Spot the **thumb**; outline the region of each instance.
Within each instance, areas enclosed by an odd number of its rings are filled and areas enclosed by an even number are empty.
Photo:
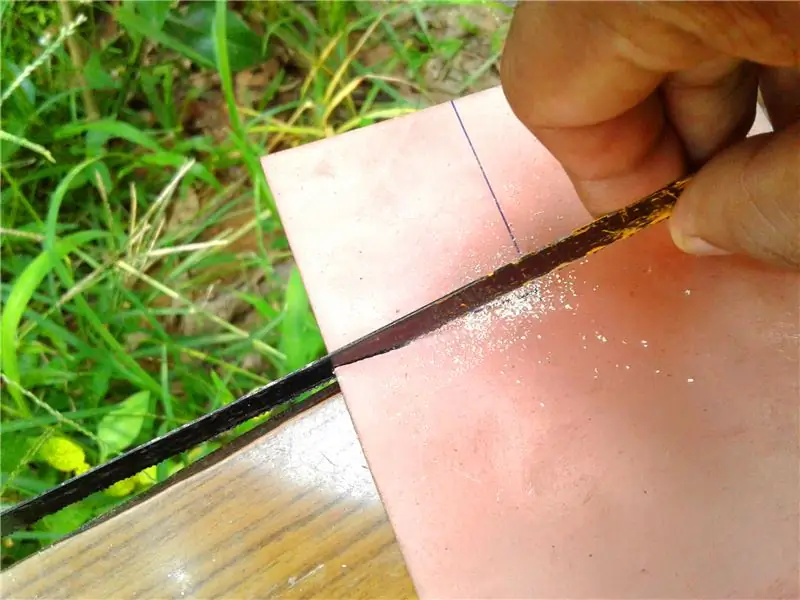
[[[800,270],[800,122],[778,132],[751,137],[719,154],[706,164],[695,176],[679,199],[669,223],[672,238],[678,247],[688,253],[701,255],[734,253],[747,255],[774,265]]]

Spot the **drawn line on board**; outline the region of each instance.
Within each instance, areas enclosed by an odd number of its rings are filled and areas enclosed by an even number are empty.
[[[518,255],[522,257],[522,251],[498,200],[483,166],[466,129],[454,101],[450,100],[450,104],[454,111],[462,131],[464,134],[471,150],[481,171],[484,180],[489,190],[498,211],[506,228]]]

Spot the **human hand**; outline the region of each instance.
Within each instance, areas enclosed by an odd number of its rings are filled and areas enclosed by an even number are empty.
[[[520,2],[516,8],[501,64],[502,87],[514,113],[562,164],[588,210],[596,215],[617,209],[694,170],[699,169],[677,203],[668,225],[675,244],[691,254],[741,253],[778,265],[800,270],[800,2],[633,2]],[[754,120],[759,87],[775,132],[744,139]]]

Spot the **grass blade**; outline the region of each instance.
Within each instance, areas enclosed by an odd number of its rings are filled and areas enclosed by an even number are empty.
[[[228,53],[227,38],[227,0],[216,0],[216,15],[212,27],[217,65],[232,127],[234,141],[241,152],[255,186],[254,203],[255,214],[260,214],[262,210],[259,200],[263,197],[267,200],[268,208],[276,215],[277,208],[269,190],[267,182],[257,157],[247,142],[246,134],[243,127],[236,102],[233,82]],[[257,244],[265,265],[270,265],[266,249],[264,245],[264,232],[260,220],[257,224],[258,231]]]
[[[17,332],[23,314],[34,292],[44,278],[66,254],[91,241],[101,238],[106,234],[95,231],[86,231],[77,233],[54,242],[49,249],[43,252],[27,266],[14,283],[11,292],[3,310],[0,354],[0,362],[3,372],[7,378],[24,386],[20,376],[17,353]],[[20,392],[12,386],[9,390],[17,404],[17,408],[29,417],[30,412]]]
[[[28,140],[6,132],[0,129],[0,140],[2,140],[10,142],[26,148],[39,154],[52,163],[56,162],[51,153],[44,147]]]
[[[112,119],[105,119],[90,122],[76,123],[71,123],[56,129],[54,133],[55,139],[63,139],[76,136],[86,132],[93,132],[102,133],[110,137],[120,138],[129,141],[134,144],[148,149],[154,152],[163,152],[163,148],[151,137],[130,124]]]

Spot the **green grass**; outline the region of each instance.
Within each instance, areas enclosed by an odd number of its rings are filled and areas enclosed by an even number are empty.
[[[431,103],[424,67],[430,59],[453,65],[469,36],[482,35],[466,20],[461,36],[442,36],[429,24],[427,3],[250,1],[228,6],[224,1],[176,3],[161,0],[82,3],[44,2],[2,1],[2,77],[0,270],[2,391],[0,441],[0,493],[4,507],[29,498],[88,468],[189,421],[311,361],[325,350],[259,163],[260,156],[406,114]],[[250,429],[266,415],[232,432],[3,539],[2,564],[6,568]],[[452,95],[467,93],[495,62],[504,30],[492,33],[491,52],[481,68],[462,77]],[[78,24],[59,33],[70,20]]]

